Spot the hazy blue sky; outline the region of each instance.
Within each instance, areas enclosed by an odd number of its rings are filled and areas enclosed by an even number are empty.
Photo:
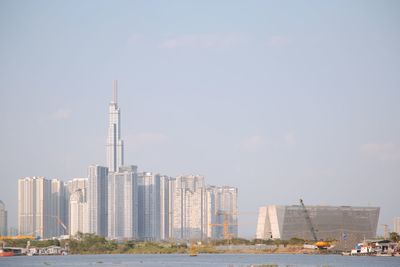
[[[393,217],[400,216],[399,200],[400,176],[400,1],[92,1],[8,1],[0,0],[0,110],[1,118],[0,141],[0,198],[8,207],[11,225],[17,226],[17,178],[28,176],[67,179],[86,176],[88,164],[105,164],[105,146],[107,130],[107,110],[111,97],[112,79],[118,79],[120,105],[122,112],[122,136],[126,145],[126,163],[139,165],[140,171],[152,171],[173,176],[192,173],[204,175],[208,184],[237,186],[239,190],[240,234],[249,237],[254,236],[258,207],[267,204],[296,204],[301,196],[307,204],[381,206],[380,223],[392,224]]]

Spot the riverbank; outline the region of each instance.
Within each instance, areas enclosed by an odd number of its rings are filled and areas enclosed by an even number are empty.
[[[78,234],[75,238],[68,240],[63,240],[60,244],[68,247],[70,254],[186,254],[194,245],[196,253],[219,254],[233,253],[242,254],[280,253],[303,254],[319,254],[319,250],[304,250],[304,240],[299,239],[295,239],[287,241],[283,241],[275,240],[276,241],[263,242],[255,240],[238,239],[226,240],[218,240],[206,242],[148,242],[129,240],[122,242],[118,242],[114,240],[109,240],[103,237],[90,234]]]
[[[196,253],[201,254],[320,254],[320,251],[311,249],[303,249],[304,240],[296,239],[288,241],[282,241],[278,240],[265,242],[261,242],[256,240],[236,239],[228,240],[217,240],[206,242],[148,242],[132,240],[128,240],[121,242],[114,240],[110,240],[103,237],[91,234],[79,234],[71,239],[65,239],[59,240],[55,239],[47,240],[5,240],[3,245],[8,246],[19,247],[35,255],[49,255],[48,251],[56,251],[55,254],[65,252],[69,254],[78,254],[82,255],[87,254],[186,254],[191,250],[193,245]]]
[[[239,248],[242,246],[222,246],[204,245],[196,245],[194,251],[198,254],[313,254],[317,255],[322,254],[335,254],[334,252],[306,249],[301,246],[294,246],[280,247],[269,249],[261,249],[256,246],[252,248]],[[136,246],[128,249],[123,246],[119,246],[113,250],[109,251],[108,253],[103,250],[87,250],[81,251],[75,250],[71,251],[71,254],[188,254],[194,250],[187,246],[151,243],[146,242],[146,243],[137,244]]]
[[[0,267],[7,267],[11,266],[16,267],[47,266],[68,267],[72,266],[77,267],[97,266],[102,267],[138,266],[145,267],[171,266],[212,267],[222,266],[241,267],[263,267],[300,266],[319,267],[323,266],[338,267],[344,266],[355,267],[398,267],[400,259],[395,257],[345,257],[337,255],[316,255],[282,254],[200,254],[196,257],[190,257],[186,254],[99,254],[95,255],[74,255],[62,256],[14,257],[4,258],[0,260]]]
[[[187,254],[191,253],[202,254],[310,254],[314,255],[323,254],[340,254],[342,251],[336,251],[334,241],[332,247],[325,249],[317,249],[312,245],[304,245],[305,241],[301,239],[293,239],[285,241],[281,240],[248,240],[244,239],[216,240],[210,240],[207,242],[187,242],[189,241],[171,242],[164,241],[158,242],[149,242],[133,240],[120,241],[107,239],[103,237],[92,234],[81,234],[81,233],[70,239],[32,240],[4,240],[3,246],[21,248],[25,249],[25,254],[40,255],[74,254],[78,255],[97,254]]]

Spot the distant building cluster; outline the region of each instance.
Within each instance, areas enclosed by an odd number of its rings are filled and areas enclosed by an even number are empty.
[[[343,246],[351,247],[356,244],[361,240],[375,237],[378,223],[380,208],[376,207],[327,206],[311,206],[293,205],[289,206],[271,205],[259,207],[259,210],[256,237],[260,239],[277,239],[288,240],[292,238],[300,238],[306,240],[335,240],[340,242],[336,247]]]
[[[206,185],[205,178],[199,175],[192,175],[173,177],[147,172],[138,172],[137,166],[124,164],[124,144],[121,138],[121,127],[120,110],[117,103],[117,82],[114,81],[113,98],[109,106],[109,125],[106,149],[107,153],[107,166],[92,165],[88,167],[87,177],[81,178],[75,178],[65,182],[55,179],[49,180],[43,177],[26,177],[18,180],[18,230],[20,235],[31,235],[46,238],[56,237],[62,235],[74,235],[79,232],[86,233],[92,233],[113,239],[122,240],[132,239],[153,241],[166,240],[199,240],[225,238],[228,233],[232,238],[238,235],[237,206],[238,188],[227,186],[218,187]],[[0,225],[1,227],[2,206],[0,201]]]

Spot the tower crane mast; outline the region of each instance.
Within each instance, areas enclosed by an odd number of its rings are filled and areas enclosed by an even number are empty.
[[[305,206],[302,199],[300,199],[300,203],[303,209],[304,214],[307,224],[308,225],[313,238],[314,242],[318,242],[317,236],[313,225],[311,221],[311,219]]]

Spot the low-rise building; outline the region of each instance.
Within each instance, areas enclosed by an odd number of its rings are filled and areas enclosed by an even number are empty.
[[[260,207],[257,228],[256,237],[260,239],[277,239],[288,240],[292,238],[299,238],[307,240],[313,240],[314,238],[311,230],[311,226],[315,229],[315,233],[318,239],[338,241],[337,247],[345,247],[349,248],[365,238],[375,238],[376,234],[380,208],[378,207],[362,207],[340,206],[306,206],[306,210],[300,205],[285,206],[273,205]]]

